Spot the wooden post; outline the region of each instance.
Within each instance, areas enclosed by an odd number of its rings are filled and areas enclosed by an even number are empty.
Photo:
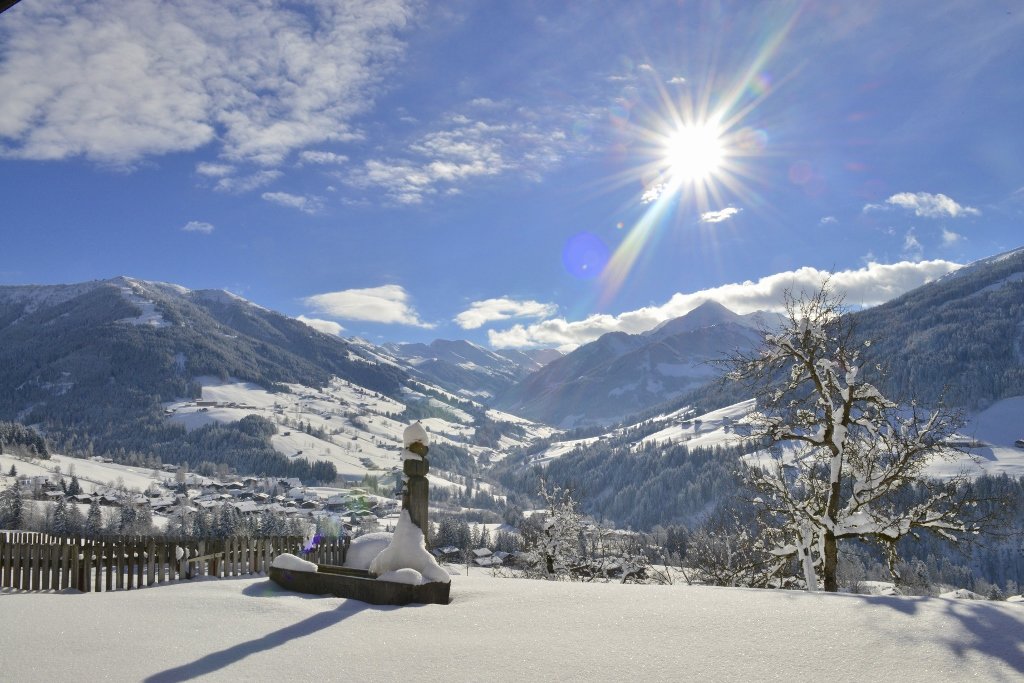
[[[76,544],[68,543],[71,550],[71,584],[69,587],[81,590],[82,588],[80,578],[80,568],[81,564],[79,556],[79,550]]]
[[[52,551],[53,545],[47,544],[42,550],[42,573],[41,590],[50,590],[51,586],[51,579],[53,563],[52,560]]]
[[[29,555],[31,566],[31,590],[39,590],[41,581],[40,558],[41,546],[37,543],[32,543],[29,547],[30,552]]]
[[[402,500],[402,509],[407,511],[413,524],[421,529],[425,541],[428,536],[429,527],[428,516],[428,493],[429,487],[426,477],[429,470],[428,452],[429,435],[421,423],[417,422],[406,427],[403,433],[403,442],[405,449],[403,453],[403,470],[407,478]]]
[[[156,549],[155,541],[152,537],[148,540],[147,547],[147,553],[148,557],[147,568],[147,586],[153,586],[155,582],[155,571]]]
[[[119,540],[114,543],[114,551],[116,555],[116,563],[115,567],[116,575],[116,590],[125,590],[125,554],[126,544],[123,540]]]
[[[113,541],[108,539],[104,541],[105,557],[105,591],[109,592],[114,590],[113,581],[113,574],[115,562],[115,545]]]
[[[0,587],[11,587],[11,543],[5,539],[0,541],[0,571]]]
[[[134,545],[136,561],[136,587],[139,588],[143,587],[143,577],[145,573],[145,545],[141,537],[138,537]]]
[[[135,586],[134,582],[135,568],[135,543],[131,541],[126,541],[125,546],[126,581],[126,590],[132,590]]]
[[[81,561],[79,565],[78,578],[78,588],[83,592],[90,592],[90,573],[92,562],[92,549],[88,545],[81,542],[80,539],[74,539],[76,556],[81,550]]]
[[[102,580],[104,561],[104,550],[102,542],[92,539],[90,544],[96,558],[96,563],[93,588],[95,592],[101,592],[102,588]]]

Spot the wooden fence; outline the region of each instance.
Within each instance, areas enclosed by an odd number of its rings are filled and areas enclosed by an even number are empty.
[[[292,553],[313,562],[343,565],[348,545],[347,539],[322,540],[312,549],[305,548],[302,537],[234,538],[197,540],[159,537],[123,537],[79,538],[57,537],[35,532],[0,532],[0,587],[33,591],[75,589],[85,592],[95,591],[130,590],[177,580],[204,577],[228,577],[267,573],[273,558],[282,553]]]

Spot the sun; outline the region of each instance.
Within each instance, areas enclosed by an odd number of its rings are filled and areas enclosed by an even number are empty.
[[[664,146],[664,162],[671,178],[677,182],[703,182],[713,177],[721,168],[725,151],[720,131],[713,125],[707,124],[689,125],[681,127],[667,137]]]

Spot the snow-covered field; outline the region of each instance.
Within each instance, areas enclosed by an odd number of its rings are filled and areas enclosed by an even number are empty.
[[[950,460],[935,459],[926,470],[926,476],[949,478],[965,472],[972,476],[984,474],[999,475],[1004,473],[1012,477],[1024,476],[1024,448],[1014,447],[1014,440],[1024,438],[1024,396],[999,401],[984,411],[970,417],[961,433],[968,440],[977,440],[979,445],[967,449],[967,455],[960,455]],[[749,428],[744,419],[755,406],[754,400],[748,400],[701,415],[696,415],[688,408],[652,418],[651,422],[664,424],[662,428],[633,443],[631,447],[635,452],[650,444],[665,446],[683,444],[690,448],[739,445],[749,434]],[[571,452],[577,447],[585,447],[598,441],[599,436],[576,440],[555,442],[532,457],[531,464],[544,464]],[[768,452],[763,452],[743,457],[748,463],[767,462]],[[617,436],[624,431],[620,429],[613,433]]]
[[[334,379],[328,387],[317,389],[296,384],[288,385],[292,393],[271,393],[256,384],[234,381],[223,382],[214,377],[201,377],[202,401],[181,401],[165,405],[170,419],[192,429],[215,422],[224,423],[236,421],[250,414],[260,415],[278,424],[278,433],[270,438],[273,448],[286,456],[333,462],[341,476],[358,480],[366,474],[379,475],[401,465],[401,434],[407,424],[394,418],[406,409],[404,404],[339,379]],[[455,444],[477,457],[489,450],[470,442],[476,428],[472,426],[472,416],[457,408],[419,394],[409,393],[410,400],[423,400],[444,410],[457,421],[429,418],[422,420],[436,443]],[[300,421],[326,433],[326,438],[318,438],[295,428]],[[528,438],[538,434],[551,434],[550,428],[534,425],[528,431]],[[503,437],[502,446],[508,448],[524,445],[525,441],[516,441]],[[490,410],[492,420],[511,417]],[[525,427],[531,424],[516,417],[515,422]]]
[[[0,593],[0,650],[3,654],[3,680],[24,682],[63,680],[78,676],[114,681],[274,681],[279,680],[480,681],[484,680],[601,681],[638,680],[695,681],[827,680],[832,681],[1014,681],[1024,673],[1024,605],[921,597],[878,597],[703,587],[557,583],[495,578],[475,570],[471,576],[453,576],[451,605],[381,607],[350,600],[287,593],[265,578],[208,579],[130,591],[98,594]]]
[[[0,454],[0,472],[6,476],[13,464],[18,475],[33,476],[50,476],[55,474],[54,469],[59,467],[62,474],[68,482],[72,475],[77,476],[84,490],[90,494],[95,488],[102,488],[122,482],[126,487],[140,491],[146,491],[151,484],[157,484],[169,478],[173,478],[174,474],[146,468],[106,463],[54,454],[47,460],[21,460],[10,454]]]

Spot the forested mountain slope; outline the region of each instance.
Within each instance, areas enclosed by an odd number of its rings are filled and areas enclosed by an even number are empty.
[[[941,397],[949,404],[973,411],[1003,398],[1024,394],[1024,248],[976,262],[882,305],[855,313],[858,335],[873,342],[865,351],[866,356],[882,364],[888,373],[881,386],[892,397],[932,402]]]

